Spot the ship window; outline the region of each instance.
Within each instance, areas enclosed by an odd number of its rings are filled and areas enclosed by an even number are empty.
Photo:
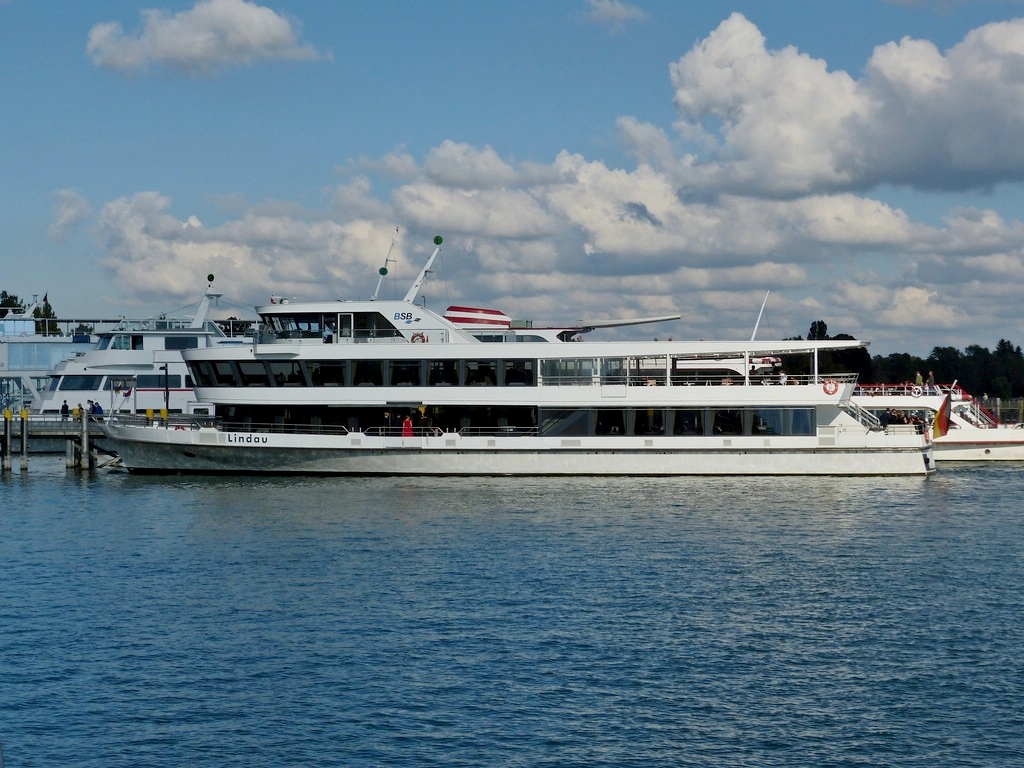
[[[99,376],[77,375],[69,375],[61,378],[60,389],[65,391],[72,390],[99,390],[103,377]]]
[[[595,360],[591,358],[570,358],[566,359],[553,359],[541,361],[541,373],[544,383],[556,385],[579,384],[588,384],[592,382],[595,365]]]
[[[496,375],[496,362],[492,360],[467,360],[465,363],[465,386],[493,386],[497,384]]]
[[[167,337],[165,340],[165,349],[170,350],[179,350],[199,348],[199,342],[198,337],[193,336],[189,337],[177,336],[179,337]]]
[[[121,334],[119,334],[110,339],[109,348],[116,350],[126,350],[131,349],[131,340],[129,336]]]
[[[356,386],[380,386],[383,382],[382,365],[381,361],[375,360],[359,360],[355,362],[355,369],[352,383]]]
[[[366,313],[359,313],[354,316],[354,335],[357,340],[365,340],[377,338],[392,338],[401,336],[400,331],[386,318],[378,312],[370,312]]]
[[[212,364],[214,378],[217,386],[224,386],[231,387],[239,385],[233,363],[224,361],[213,361]]]
[[[664,434],[664,411],[661,409],[637,409],[634,413],[634,424],[633,433],[637,435],[643,435]]]
[[[787,409],[787,419],[789,422],[786,434],[811,436],[815,434],[816,429],[815,408],[794,408],[792,409]]]
[[[618,385],[625,384],[627,375],[626,362],[626,358],[604,358],[601,362],[601,384]]]
[[[742,410],[736,409],[716,409],[711,411],[710,420],[713,434],[718,435],[739,435],[743,434],[743,427]]]
[[[421,386],[421,366],[419,361],[391,361],[389,366],[390,370],[390,384],[393,386]]]
[[[215,386],[217,382],[211,363],[205,361],[191,362],[188,365],[194,379],[200,386]]]
[[[135,387],[142,389],[163,389],[165,386],[165,378],[162,373],[160,374],[141,374],[136,377]],[[166,387],[176,389],[181,387],[181,376],[178,374],[169,374],[166,378]]]
[[[430,386],[453,386],[458,385],[458,371],[457,362],[452,360],[438,360],[428,362],[428,381]]]
[[[674,435],[704,435],[704,414],[702,409],[679,409],[672,412],[673,425],[672,430]]]
[[[270,385],[270,378],[263,361],[257,361],[245,360],[238,363],[240,377],[243,385],[248,386],[264,387]]]
[[[313,338],[323,338],[323,317],[318,313],[310,313],[308,314],[284,315],[274,315],[268,318],[278,338],[286,339]]]
[[[296,361],[271,361],[267,363],[269,370],[271,379],[276,386],[305,386],[306,382],[302,371],[301,364]]]
[[[633,385],[661,385],[665,383],[666,358],[662,356],[648,356],[648,357],[629,358],[629,383]]]
[[[307,363],[307,368],[313,386],[346,386],[347,361],[332,362],[323,361],[313,361]]]
[[[779,408],[759,408],[751,410],[751,424],[750,433],[756,435],[779,435],[784,434],[783,418],[785,411]]]
[[[589,419],[592,411],[586,409],[544,409],[539,416],[539,433],[546,436],[579,436],[589,434]]]
[[[626,411],[622,409],[602,409],[597,411],[595,427],[595,434],[600,435],[624,435],[626,432],[625,424],[626,420]]]
[[[507,386],[533,386],[536,384],[535,365],[535,360],[531,359],[523,360],[507,360],[503,361],[504,371],[504,384]]]

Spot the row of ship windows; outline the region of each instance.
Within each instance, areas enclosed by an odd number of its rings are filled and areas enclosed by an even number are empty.
[[[162,374],[142,374],[122,380],[119,385],[114,381],[114,377],[106,377],[95,375],[68,375],[52,378],[49,387],[50,391],[108,391],[121,388],[136,387],[143,389],[180,389],[182,385],[182,376],[177,374],[170,374],[166,376]],[[192,388],[193,384],[190,376],[185,376],[184,388]]]
[[[283,361],[269,360],[215,361],[191,361],[189,367],[198,386],[214,387],[327,386],[520,386],[590,384],[596,382],[607,385],[660,385],[666,383],[664,360],[661,369],[643,365],[640,358],[618,358],[613,361],[582,359],[394,360]],[[667,379],[670,384],[721,383],[736,372],[720,369],[675,369]]]

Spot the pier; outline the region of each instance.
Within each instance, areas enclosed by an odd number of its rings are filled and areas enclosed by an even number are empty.
[[[66,418],[56,414],[33,414],[24,409],[17,412],[7,409],[3,411],[2,432],[0,439],[0,454],[2,458],[2,472],[7,473],[12,471],[15,457],[20,457],[20,471],[28,471],[30,455],[65,453],[68,468],[83,469],[94,469],[103,460],[96,442],[104,437],[101,423],[84,412],[78,412]],[[107,461],[114,460],[108,456]]]

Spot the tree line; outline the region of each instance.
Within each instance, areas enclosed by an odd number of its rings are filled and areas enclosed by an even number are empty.
[[[970,394],[980,398],[985,396],[1007,399],[1024,397],[1024,356],[1020,347],[1000,338],[994,350],[978,345],[970,345],[961,351],[953,347],[934,347],[928,357],[923,358],[905,353],[871,356],[865,348],[839,351],[820,356],[820,364],[828,371],[857,372],[859,383],[895,383],[914,382],[919,371],[926,379],[930,371],[938,384],[950,384],[955,382]],[[826,323],[820,320],[811,324],[806,340],[850,340],[855,338],[845,333],[829,337]]]

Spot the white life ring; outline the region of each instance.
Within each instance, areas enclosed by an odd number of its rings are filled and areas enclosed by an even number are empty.
[[[920,397],[923,393],[922,387],[916,385],[911,388],[911,395],[914,397]]]
[[[420,332],[412,334],[411,339],[410,338],[411,343],[426,343],[428,339],[427,339],[426,335]]]
[[[823,391],[828,395],[832,395],[836,394],[839,388],[838,382],[833,379],[826,379],[823,383]]]

